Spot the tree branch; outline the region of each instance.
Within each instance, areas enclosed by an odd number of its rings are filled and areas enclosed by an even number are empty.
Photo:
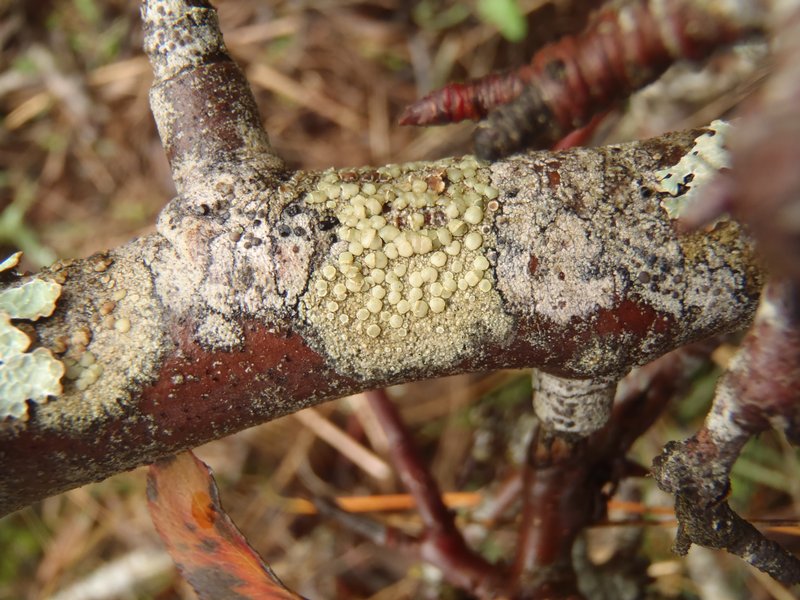
[[[151,1],[144,3],[147,47],[156,72],[152,103],[180,194],[164,208],[155,234],[83,260],[55,265],[32,277],[59,282],[63,288],[54,313],[26,328],[34,346],[49,349],[67,368],[62,394],[46,403],[29,402],[28,418],[8,421],[0,432],[0,513],[344,394],[427,377],[502,367],[535,366],[555,375],[574,378],[616,377],[692,340],[746,326],[755,310],[762,277],[751,247],[734,222],[722,221],[708,231],[681,235],[661,202],[671,197],[663,182],[687,170],[684,160],[702,140],[722,138],[713,131],[684,132],[622,146],[521,155],[493,163],[466,158],[385,167],[287,173],[271,151],[242,76],[225,55],[213,10],[205,2]],[[672,194],[695,193],[702,184],[699,176]],[[16,288],[30,276],[6,282]]]

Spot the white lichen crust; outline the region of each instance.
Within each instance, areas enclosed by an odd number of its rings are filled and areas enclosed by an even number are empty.
[[[712,230],[676,236],[675,225],[660,203],[668,193],[660,191],[665,168],[679,163],[701,132],[680,134],[646,142],[594,149],[575,149],[561,153],[535,153],[492,164],[492,185],[499,190],[500,209],[496,218],[498,234],[497,288],[514,313],[525,316],[537,324],[529,343],[549,356],[548,349],[578,334],[573,359],[557,366],[572,376],[585,377],[625,372],[629,367],[647,362],[670,349],[722,329],[746,326],[741,317],[745,305],[753,312],[760,281],[752,245],[735,222],[721,221]],[[540,337],[542,331],[559,337]]]
[[[584,379],[563,378],[535,370],[533,377],[533,404],[536,415],[550,430],[585,437],[604,427],[611,413],[616,386],[616,378]]]
[[[216,10],[208,6],[191,6],[184,0],[160,0],[162,1],[142,3],[141,14],[145,32],[144,49],[151,58],[156,83],[169,79],[188,69],[205,64],[210,56],[226,51],[219,27]]]
[[[416,163],[350,171],[325,171],[304,198],[305,203],[334,219],[336,239],[329,248],[329,255],[314,268],[300,304],[300,315],[310,326],[309,339],[317,339],[339,370],[364,378],[412,369],[420,372],[441,370],[478,351],[478,339],[483,344],[499,343],[510,335],[512,320],[504,311],[495,286],[494,266],[496,241],[493,224],[498,192],[490,184],[488,167],[471,156],[431,163]]]
[[[671,218],[675,219],[680,217],[696,203],[703,200],[703,187],[719,174],[720,170],[731,166],[730,154],[726,146],[731,127],[726,121],[716,120],[710,124],[706,131],[696,139],[694,147],[674,166],[655,172],[658,179],[656,190],[670,195],[662,200],[661,204]]]

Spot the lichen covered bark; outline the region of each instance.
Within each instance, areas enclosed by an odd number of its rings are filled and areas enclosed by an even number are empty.
[[[156,71],[153,105],[179,192],[158,218],[158,233],[102,255],[52,267],[43,274],[63,285],[54,315],[31,326],[32,348],[48,348],[66,367],[62,396],[30,407],[28,421],[5,423],[0,431],[0,514],[42,497],[116,473],[340,395],[406,381],[484,369],[529,366],[570,378],[613,378],[693,339],[746,326],[755,308],[762,276],[751,246],[737,224],[724,220],[703,233],[681,234],[661,202],[668,196],[659,183],[693,148],[702,131],[673,134],[650,141],[600,149],[521,155],[490,164],[471,157],[384,167],[289,173],[272,153],[245,82],[224,52],[213,12],[206,3],[165,0],[145,4],[146,44]]]
[[[750,247],[733,222],[720,223],[711,233],[679,235],[652,187],[656,172],[676,163],[691,147],[697,132],[622,147],[522,156],[489,166],[472,159],[319,173],[297,173],[274,189],[233,194],[225,207],[199,215],[179,197],[163,211],[158,234],[112,252],[50,269],[65,291],[54,315],[35,327],[39,345],[49,348],[69,365],[63,396],[37,408],[21,430],[5,434],[0,456],[8,483],[1,500],[7,511],[42,496],[120,471],[347,392],[456,372],[523,365],[578,377],[617,374],[695,338],[745,326],[755,307],[760,276]],[[31,476],[31,465],[53,475],[45,481]]]

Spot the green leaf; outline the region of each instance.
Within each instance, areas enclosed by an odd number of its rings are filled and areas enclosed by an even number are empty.
[[[523,14],[517,4],[516,0],[479,0],[477,6],[477,10],[480,17],[488,23],[496,27],[505,38],[513,42],[517,42],[523,39],[527,32],[527,23]]]

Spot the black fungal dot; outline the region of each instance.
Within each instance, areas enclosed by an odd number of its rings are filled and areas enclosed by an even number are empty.
[[[291,229],[287,226],[282,224],[278,226],[278,234],[282,237],[287,237],[291,235]]]
[[[651,278],[649,273],[643,271],[638,274],[637,278],[640,283],[644,284],[649,283]]]
[[[278,181],[285,182],[289,180],[296,174],[292,171],[287,169],[288,170],[280,171],[274,175]]]
[[[339,220],[334,216],[326,216],[319,221],[318,228],[322,231],[328,231],[340,224]]]
[[[256,219],[253,221],[253,225],[257,227],[261,225],[262,223],[261,219]]]
[[[563,281],[565,279],[565,275],[564,272],[559,272],[558,275],[558,279]]]
[[[296,236],[300,237],[304,237],[306,233],[305,229],[301,227],[295,227],[293,231]]]
[[[290,204],[285,208],[284,213],[290,217],[294,217],[300,214],[301,210],[300,206],[296,204]]]

